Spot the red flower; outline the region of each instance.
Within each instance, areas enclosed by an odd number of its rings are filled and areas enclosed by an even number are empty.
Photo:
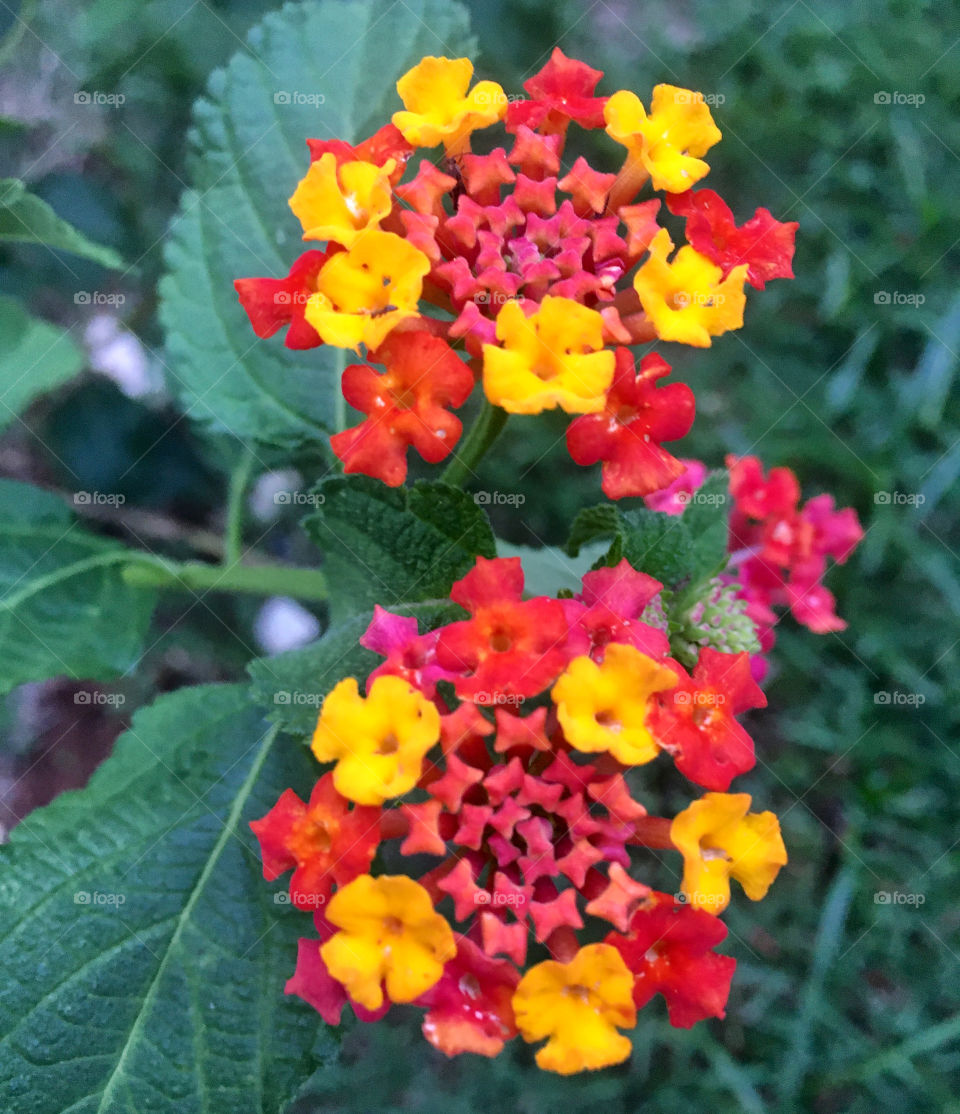
[[[236,279],[234,283],[240,302],[247,314],[256,335],[261,338],[270,337],[284,325],[289,325],[285,340],[286,347],[293,349],[308,349],[324,343],[311,325],[306,322],[304,314],[308,298],[315,292],[314,285],[317,275],[330,256],[330,251],[311,250],[304,253],[297,259],[285,279],[259,278]]]
[[[430,1009],[423,1020],[423,1032],[428,1041],[449,1057],[468,1051],[493,1058],[501,1051],[505,1043],[517,1034],[511,1001],[520,976],[513,964],[508,961],[491,959],[468,938],[462,936],[458,939],[456,956],[446,964],[441,980],[415,1002]]]
[[[752,678],[749,653],[729,654],[703,646],[691,679],[672,661],[670,665],[680,679],[675,689],[658,694],[649,718],[650,729],[661,746],[673,755],[678,769],[693,782],[713,791],[726,791],[734,778],[755,766],[754,743],[734,717],[750,708],[764,707],[767,699]]]
[[[794,278],[792,263],[797,222],[778,222],[766,208],[758,208],[753,217],[740,227],[736,226],[731,209],[713,190],[702,189],[667,195],[667,205],[672,213],[686,217],[686,238],[692,247],[723,268],[724,277],[735,266],[745,263],[749,266],[747,281],[761,291],[768,280],[779,278]]]
[[[628,935],[609,934],[604,941],[617,949],[635,976],[634,1002],[639,1010],[656,994],[661,993],[667,1001],[670,1023],[675,1027],[689,1028],[707,1017],[723,1018],[736,962],[734,958],[717,954],[711,950],[727,936],[727,929],[719,918],[704,910],[676,903],[671,895],[654,891],[632,918]]]
[[[442,629],[437,645],[437,659],[441,666],[457,673],[456,690],[459,697],[481,703],[496,704],[506,697],[530,698],[547,687],[563,668],[566,658],[564,651],[568,629],[563,608],[557,600],[541,597],[522,601],[524,578],[520,558],[492,559],[478,557],[475,568],[452,587],[450,597],[471,613],[471,619],[450,624]]]
[[[379,841],[379,809],[363,806],[349,807],[349,802],[334,789],[332,775],[328,773],[319,779],[312,792],[309,803],[305,804],[292,789],[285,790],[274,807],[260,820],[251,822],[250,826],[260,843],[264,876],[270,882],[289,869],[295,868],[289,884],[292,903],[301,908],[315,910],[329,898],[334,881],[341,886],[367,871]]]
[[[390,178],[395,183],[402,175],[406,164],[415,148],[405,140],[397,127],[389,122],[367,139],[356,145],[352,145],[340,139],[321,140],[310,138],[306,141],[310,152],[311,162],[318,161],[326,152],[332,152],[336,156],[338,164],[353,161],[365,161],[381,167],[392,157],[397,165]]]
[[[693,392],[686,384],[674,383],[658,389],[655,381],[670,373],[671,367],[657,354],[648,354],[641,361],[639,374],[635,370],[633,355],[627,347],[616,349],[616,368],[604,410],[597,414],[584,414],[573,421],[567,431],[568,451],[577,464],[590,465],[603,460],[602,485],[604,493],[611,499],[644,495],[667,487],[683,473],[684,465],[661,447],[661,442],[675,440],[686,435],[693,423],[695,407]]]
[[[384,375],[365,364],[349,365],[341,377],[344,397],[355,408],[368,415],[366,422],[330,437],[332,450],[344,463],[346,473],[360,472],[378,478],[391,487],[402,485],[407,475],[406,449],[412,445],[427,462],[436,463],[448,456],[462,433],[462,423],[445,406],[461,407],[473,389],[474,381],[471,372],[446,342],[422,330],[393,332],[370,358],[388,368]]]
[[[296,995],[315,1008],[328,1025],[336,1025],[340,1023],[343,1006],[349,1003],[360,1021],[371,1022],[381,1019],[390,1008],[390,1001],[386,999],[381,1007],[374,1011],[368,1010],[349,997],[343,985],[330,974],[319,949],[336,931],[335,927],[327,921],[322,912],[317,912],[314,919],[319,936],[314,938],[301,938],[298,943],[298,954],[295,972],[287,982],[284,989],[285,994]]]
[[[564,133],[571,119],[586,129],[604,127],[603,109],[607,98],[594,96],[594,89],[604,74],[584,63],[565,56],[559,47],[555,47],[550,59],[540,71],[524,83],[524,88],[530,96],[530,100],[509,103],[505,126],[509,132],[516,132],[521,125],[547,133]]]

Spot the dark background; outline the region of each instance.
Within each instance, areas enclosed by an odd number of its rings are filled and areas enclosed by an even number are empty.
[[[587,1110],[607,1099],[613,1109],[791,1111],[960,1110],[960,886],[957,881],[960,760],[957,681],[960,424],[955,386],[960,340],[957,239],[960,234],[960,8],[954,3],[693,2],[487,2],[473,6],[481,75],[517,94],[556,44],[607,72],[604,92],[670,82],[712,94],[724,142],[711,152],[709,185],[729,201],[741,222],[762,204],[781,220],[799,220],[794,283],[776,282],[750,299],[744,328],[703,351],[675,352],[676,376],[697,391],[698,420],[680,451],[718,465],[731,450],[796,468],[806,496],[828,491],[859,512],[867,536],[851,562],[828,579],[849,629],[820,637],[782,622],[767,710],[751,722],[762,761],[743,787],[780,814],[792,862],[762,904],[735,902],[727,918],[738,968],[726,1021],[672,1032],[659,1000],[643,1012],[630,1065],[567,1081],[537,1072],[520,1042],[497,1061],[446,1061],[424,1044],[409,1018],[351,1032],[317,1090],[316,1110]],[[134,358],[158,384],[136,399],[93,371],[41,402],[0,438],[0,473],[60,488],[123,492],[124,511],[101,528],[127,535],[131,514],[139,531],[187,548],[217,547],[225,489],[221,447],[192,429],[163,388],[156,306],[162,239],[185,181],[185,136],[192,102],[268,5],[160,0],[131,5],[102,2],[0,4],[0,162],[92,238],[115,247],[134,267],[118,274],[38,247],[0,247],[0,280],[35,312],[83,337],[96,310],[73,303],[77,285],[123,293],[113,326],[134,335]],[[124,683],[122,713],[77,707],[65,682],[25,687],[6,701],[0,750],[5,825],[64,786],[82,783],[132,709],[162,689],[243,674],[257,605],[217,596],[215,610],[167,602],[157,616],[155,642],[137,682]],[[521,522],[507,512],[497,526],[512,541],[560,543],[575,509],[600,498],[598,474],[575,468],[554,445],[563,424],[524,420],[483,466],[490,488],[524,492]],[[303,540],[280,522],[264,542],[279,557],[294,557]],[[92,87],[125,94],[121,107],[76,105],[74,92]]]

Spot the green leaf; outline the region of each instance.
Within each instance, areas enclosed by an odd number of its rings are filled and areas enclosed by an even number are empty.
[[[119,544],[84,533],[69,510],[56,496],[29,485],[0,479],[0,693],[24,682],[62,675],[77,678],[109,679],[130,670],[138,660],[156,597],[155,592],[126,584],[121,571],[131,558],[131,552]],[[77,493],[75,499],[93,498],[97,493]]]
[[[583,574],[589,572],[595,561],[607,552],[608,546],[602,542],[596,542],[583,546],[576,557],[570,558],[561,548],[551,546],[533,547],[511,544],[498,539],[497,544],[498,555],[502,557],[520,557],[524,573],[524,585],[526,594],[555,596],[559,590],[577,592],[581,591]]]
[[[411,488],[391,488],[366,476],[335,477],[325,480],[315,491],[322,504],[319,512],[304,519],[304,528],[324,553],[324,570],[331,588],[331,610],[336,620],[377,604],[392,610],[397,604],[445,598],[453,582],[470,570],[478,554],[489,558],[495,555],[495,541],[486,516],[470,495],[440,482],[418,483]]]
[[[359,641],[372,619],[372,610],[352,616],[307,647],[251,662],[248,668],[252,681],[252,697],[270,720],[291,734],[303,737],[312,734],[324,697],[343,677],[354,676],[361,681],[382,661],[382,657],[360,646]],[[424,603],[396,605],[389,610],[417,618],[421,633],[463,616],[462,610],[448,601],[432,601]]]
[[[107,268],[118,269],[124,265],[122,259],[111,249],[93,242],[62,218],[43,200],[28,192],[24,183],[16,178],[1,178],[0,183],[0,241],[8,241],[44,244],[51,249],[65,251],[93,261]]]
[[[319,245],[301,243],[299,225],[286,203],[309,166],[306,137],[333,137],[354,142],[376,131],[401,105],[394,87],[396,80],[425,54],[462,55],[472,51],[466,10],[449,0],[411,0],[386,6],[371,0],[294,4],[268,16],[250,35],[250,50],[243,49],[211,79],[207,97],[195,107],[193,189],[185,193],[166,253],[168,273],[161,284],[161,312],[176,389],[192,417],[239,438],[283,445],[313,440],[345,423],[339,376],[353,354],[327,347],[293,353],[284,347],[282,334],[258,341],[235,295],[233,279],[254,276],[282,277],[302,251]]]
[[[308,1055],[319,1025],[308,1006],[282,993],[296,960],[296,937],[311,933],[310,917],[275,902],[261,875],[259,856],[247,822],[264,814],[290,784],[304,791],[314,774],[307,754],[264,727],[243,686],[205,686],[180,691],[141,711],[84,791],[66,793],[14,829],[9,845],[0,849],[0,903],[4,936],[0,964],[0,1090],[17,1114],[167,1112],[187,1114],[262,1114],[279,1111],[313,1065]]]
[[[611,566],[624,557],[636,569],[656,578],[668,588],[689,584],[696,586],[718,573],[725,567],[727,559],[727,508],[729,501],[727,472],[712,472],[691,498],[682,515],[670,515],[640,507],[624,510],[607,503],[581,510],[574,521],[566,549],[574,557],[586,543],[603,538],[613,539],[603,562]]]
[[[82,351],[66,331],[30,316],[16,300],[0,296],[0,428],[4,428],[26,409],[34,399],[74,377],[84,366],[85,358]]]
[[[607,503],[581,509],[574,519],[565,549],[571,557],[576,557],[581,547],[594,539],[613,537],[618,532],[620,525],[620,516],[617,506]]]

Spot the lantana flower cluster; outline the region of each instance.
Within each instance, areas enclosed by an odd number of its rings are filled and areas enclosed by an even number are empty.
[[[451,455],[463,431],[458,411],[480,383],[488,404],[507,413],[529,415],[558,408],[572,416],[567,432],[568,451],[579,465],[602,464],[603,491],[612,499],[643,495],[668,487],[684,468],[662,445],[685,436],[694,420],[694,395],[684,383],[661,384],[672,368],[662,356],[650,352],[637,363],[630,346],[661,340],[700,347],[742,325],[746,289],[791,276],[796,223],[780,223],[763,207],[741,225],[714,190],[696,188],[710,169],[704,158],[722,137],[701,94],[666,84],[655,86],[648,108],[631,90],[597,95],[602,72],[556,51],[541,71],[525,82],[526,100],[511,99],[491,80],[470,85],[474,68],[467,58],[426,57],[396,83],[402,106],[376,134],[354,145],[338,139],[308,139],[311,162],[289,203],[312,247],[294,261],[286,278],[239,278],[236,289],[258,337],[286,328],[286,346],[299,349],[327,345],[354,350],[363,358],[342,373],[342,394],[366,420],[331,437],[331,446],[347,472],[366,473],[394,486],[405,481],[409,447],[433,464]],[[610,161],[599,170],[581,156],[564,161],[570,128],[605,132]],[[678,246],[661,220],[667,211],[683,222],[685,242]],[[499,147],[489,131],[502,125],[508,139]]]
[[[379,1018],[396,1002],[423,1009],[423,1034],[448,1056],[468,1051],[493,1057],[514,1037],[540,1045],[536,1058],[542,1068],[565,1074],[616,1064],[629,1055],[637,1011],[661,994],[673,1025],[685,1028],[724,1013],[736,961],[716,950],[727,934],[722,919],[734,882],[754,902],[763,898],[787,858],[777,818],[730,785],[756,763],[753,741],[738,717],[767,703],[751,674],[750,655],[700,646],[689,670],[672,655],[661,584],[623,561],[585,574],[580,592],[570,598],[526,597],[519,558],[480,559],[449,593],[464,617],[423,633],[415,619],[377,609],[360,643],[383,658],[367,677],[342,679],[325,697],[310,746],[319,763],[329,764],[305,802],[289,788],[265,817],[253,823],[268,880],[290,871],[290,903],[314,916],[315,933],[300,940],[298,964],[286,989],[312,1004],[328,1024],[337,1024],[346,1005],[364,1022]],[[643,788],[645,767],[673,764],[693,799],[674,816],[658,815]],[[667,891],[649,884],[656,873],[671,881]]]
[[[728,563],[722,574],[713,579],[682,622],[683,632],[691,641],[752,650],[752,666],[755,679],[762,680],[767,670],[767,655],[773,647],[779,617],[774,608],[787,609],[795,620],[817,634],[841,631],[848,625],[837,614],[835,597],[822,583],[830,560],[843,565],[865,535],[854,508],[837,509],[832,495],[821,493],[800,506],[800,486],[796,474],[788,467],[773,467],[765,476],[763,463],[755,456],[727,456],[731,510],[729,518]],[[682,473],[669,487],[644,497],[648,509],[679,516],[692,504],[709,473],[703,462],[685,458]]]

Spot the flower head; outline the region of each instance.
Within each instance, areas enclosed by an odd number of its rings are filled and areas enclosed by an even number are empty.
[[[320,762],[336,761],[333,777],[334,785],[343,796],[360,804],[378,805],[388,798],[401,795],[413,788],[421,774],[423,757],[440,739],[440,716],[435,706],[403,679],[392,676],[379,676],[372,682],[366,699],[360,696],[356,678],[344,678],[327,696],[313,736],[312,751]]]
[[[393,206],[389,175],[394,166],[392,160],[382,167],[369,162],[354,160],[339,162],[333,152],[327,152],[313,162],[290,199],[290,207],[302,224],[304,240],[330,240],[349,248],[363,232],[380,227],[380,223],[390,212]]]
[[[557,716],[569,743],[576,749],[591,753],[607,751],[625,765],[637,765],[652,761],[660,751],[648,725],[648,715],[652,708],[651,698],[656,692],[674,687],[678,679],[675,673],[628,645],[613,643],[608,645],[600,665],[587,656],[575,658],[554,685],[551,695],[557,709]]]
[[[611,499],[644,495],[667,487],[683,474],[683,464],[661,447],[661,442],[685,437],[693,422],[695,405],[693,393],[685,384],[674,383],[657,388],[657,380],[668,374],[672,368],[662,358],[652,353],[644,357],[637,373],[631,350],[618,347],[613,381],[601,413],[580,415],[567,429],[567,444],[572,458],[577,464],[590,465],[602,460],[602,484],[604,493]]]
[[[649,116],[636,94],[625,90],[612,94],[604,109],[608,135],[627,148],[629,155],[641,163],[650,175],[654,188],[676,193],[688,189],[709,172],[709,166],[701,157],[722,138],[702,94],[661,83],[654,88]]]
[[[512,413],[533,414],[559,406],[568,413],[590,413],[601,409],[614,372],[614,354],[603,349],[603,321],[599,313],[569,299],[547,295],[538,310],[527,317],[517,302],[507,302],[499,312],[496,324],[497,344],[484,345],[483,382],[488,401]]]
[[[733,794],[709,792],[675,817],[670,828],[671,839],[684,856],[683,892],[692,904],[714,914],[722,912],[730,901],[730,877],[739,881],[749,899],[756,901],[763,898],[787,858],[777,818],[772,812],[749,813],[751,798],[749,794]]]
[[[557,601],[543,597],[522,601],[524,579],[520,558],[488,560],[478,556],[475,568],[452,587],[451,598],[472,613],[470,619],[449,624],[442,630],[437,646],[437,659],[442,666],[457,674],[456,687],[458,696],[494,705],[509,697],[527,698],[541,692],[554,678],[563,666],[567,626],[562,607]]]
[[[671,895],[654,891],[642,903],[631,919],[627,935],[609,934],[604,941],[618,950],[635,978],[633,994],[635,1006],[642,1009],[658,992],[666,999],[671,1025],[686,1029],[708,1017],[723,1017],[736,962],[732,957],[718,955],[713,950],[727,935],[726,928],[719,919],[702,910],[677,902]]]
[[[549,60],[539,72],[524,82],[524,88],[529,95],[529,99],[511,102],[508,108],[506,124],[508,131],[515,131],[522,125],[548,134],[565,132],[571,120],[588,129],[601,127],[604,123],[603,110],[607,98],[595,96],[595,89],[603,73],[578,60],[568,58],[559,47],[555,47]]]
[[[456,956],[447,962],[441,979],[418,1000],[417,1004],[429,1008],[423,1022],[423,1032],[428,1041],[449,1057],[467,1051],[491,1057],[500,1053],[505,1042],[516,1035],[512,998],[520,976],[513,964],[505,960],[491,959],[466,936],[458,938]]]
[[[746,264],[733,268],[724,279],[721,268],[689,246],[682,246],[672,261],[668,262],[667,257],[673,246],[667,231],[661,228],[650,246],[650,256],[634,277],[634,287],[644,309],[662,340],[679,342],[698,347],[709,347],[713,336],[742,327],[745,300],[743,286],[748,269]]]
[[[694,782],[712,790],[726,791],[734,778],[755,766],[754,742],[734,717],[747,709],[766,706],[766,698],[751,676],[750,659],[747,653],[727,654],[704,646],[700,651],[692,678],[678,672],[680,678],[675,689],[668,693],[661,693],[651,716],[651,729],[663,748],[673,754],[678,769]]]
[[[315,293],[317,276],[330,257],[327,251],[312,250],[301,255],[292,266],[286,278],[244,278],[233,281],[240,301],[247,314],[256,335],[262,338],[271,336],[286,324],[288,327],[285,340],[286,348],[305,349],[319,346],[324,341],[305,317],[307,301]]]
[[[758,208],[753,217],[740,227],[736,226],[730,207],[712,190],[692,190],[679,194],[667,194],[667,205],[671,212],[686,217],[686,235],[691,247],[721,266],[725,277],[734,267],[744,264],[748,265],[747,282],[757,289],[763,290],[767,281],[778,278],[793,278],[792,263],[797,222],[777,222],[766,208]]]
[[[308,803],[304,803],[292,789],[287,789],[264,818],[249,824],[260,843],[265,879],[272,880],[294,867],[290,883],[291,901],[300,908],[315,909],[329,897],[334,883],[344,884],[368,869],[379,841],[379,813],[377,809],[360,806],[349,809],[349,802],[335,789],[332,775],[326,774],[317,781]]]
[[[334,254],[325,264],[316,277],[316,291],[308,300],[305,313],[307,321],[325,342],[334,346],[357,349],[361,343],[372,349],[378,348],[397,324],[416,315],[423,279],[430,269],[429,258],[397,234],[376,230],[367,232],[345,251]]]
[[[331,437],[331,448],[344,463],[346,473],[358,472],[378,478],[390,486],[402,485],[407,473],[406,451],[412,445],[427,462],[436,463],[450,454],[462,431],[461,421],[445,407],[463,405],[474,386],[473,374],[445,341],[422,330],[393,332],[370,358],[386,367],[384,375],[365,364],[348,365],[343,374],[343,394],[349,404],[369,416],[366,421]]]
[[[327,919],[339,929],[320,949],[322,958],[331,975],[344,985],[350,996],[367,1009],[374,1010],[383,1005],[385,984],[387,997],[394,1002],[411,1002],[435,985],[442,976],[444,964],[456,954],[456,947],[452,931],[446,920],[435,910],[426,888],[406,876],[379,876],[362,875],[335,893],[326,910]]]
[[[586,1069],[597,1069],[621,1062],[630,1055],[630,1041],[617,1030],[633,1027],[636,1017],[632,998],[633,978],[619,952],[609,944],[593,944],[580,949],[568,964],[549,960],[532,967],[522,978],[513,999],[517,1027],[526,1041],[535,1042],[546,1038],[548,1042],[536,1055],[537,1064],[542,1068],[562,1074],[570,1074]]]
[[[394,113],[392,120],[407,141],[418,147],[433,147],[443,142],[449,155],[469,149],[469,137],[474,130],[493,124],[506,113],[507,99],[501,87],[493,81],[482,81],[469,90],[474,65],[468,59],[427,56],[397,81],[397,89],[406,110]]]

